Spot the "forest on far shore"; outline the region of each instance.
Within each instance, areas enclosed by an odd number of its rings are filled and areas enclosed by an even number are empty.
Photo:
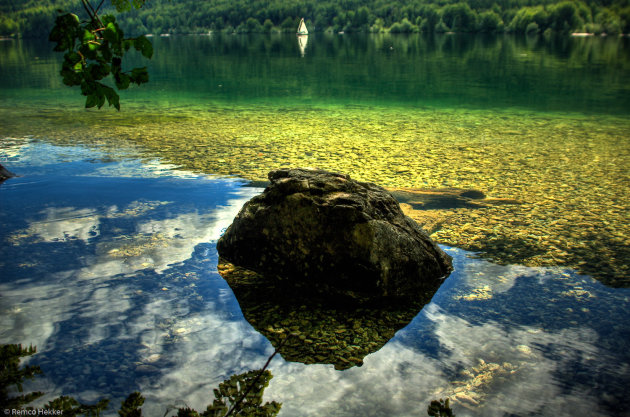
[[[129,11],[116,16],[121,27],[127,35],[207,33],[213,31],[248,33],[295,32],[300,18],[304,17],[310,31],[397,33],[429,32],[533,33],[556,32],[560,33],[581,32],[612,35],[630,32],[630,0],[437,0],[202,0],[148,0],[142,9]],[[81,17],[83,12],[80,0],[0,0],[0,37],[47,37],[59,10],[77,13]],[[104,12],[114,12],[110,4]]]

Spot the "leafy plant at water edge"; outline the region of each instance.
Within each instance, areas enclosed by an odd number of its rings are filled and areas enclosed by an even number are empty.
[[[121,407],[118,413],[120,417],[141,417],[142,413],[140,407],[144,404],[144,399],[139,392],[134,392],[128,396],[126,400],[121,404]]]
[[[101,108],[107,99],[108,104],[120,111],[120,99],[115,89],[101,81],[112,74],[117,90],[127,89],[132,83],[138,85],[148,82],[149,76],[146,67],[133,68],[129,71],[123,71],[122,64],[125,55],[132,47],[149,60],[153,54],[153,45],[144,35],[134,38],[125,38],[113,15],[98,16],[99,10],[104,0],[95,9],[89,0],[81,0],[89,19],[82,22],[76,14],[65,13],[58,16],[49,36],[49,41],[56,42],[55,51],[65,52],[61,72],[63,83],[69,86],[80,86],[81,92],[86,98],[85,108],[96,107]],[[132,7],[139,8],[144,4],[144,0],[110,0],[118,11],[125,11]]]
[[[440,399],[431,401],[430,405],[428,406],[427,411],[428,415],[432,417],[455,417],[450,406],[450,400],[448,397],[446,400]]]
[[[223,381],[214,392],[215,400],[201,413],[189,407],[178,409],[177,417],[227,417],[231,416],[256,417],[275,417],[279,412],[283,404],[273,401],[262,404],[264,391],[273,377],[267,367],[277,352],[277,349],[269,358],[263,368],[235,375]],[[22,392],[22,384],[25,378],[31,378],[42,373],[38,366],[29,366],[19,367],[20,358],[36,354],[36,348],[23,349],[21,345],[0,345],[0,406],[6,409],[18,409],[43,395],[42,391],[11,398],[8,397],[8,389],[14,385]],[[45,405],[43,409],[61,411],[63,416],[79,416],[96,417],[108,408],[109,399],[100,399],[96,404],[90,405],[84,404],[69,396],[60,396]],[[133,392],[123,402],[118,412],[119,417],[142,417],[142,408],[145,398],[138,392]],[[450,407],[449,398],[432,401],[426,410],[430,417],[455,417]]]
[[[262,397],[264,390],[268,385],[273,375],[267,370],[256,370],[241,374],[232,376],[219,385],[219,388],[214,390],[215,399],[212,406],[208,406],[207,410],[200,416],[207,417],[220,417],[233,415],[235,410],[239,410],[237,415],[239,414],[247,416],[275,416],[280,412],[281,404],[274,401],[262,404]],[[231,407],[228,409],[228,403]]]
[[[25,366],[21,368],[19,366],[21,358],[33,355],[36,351],[35,347],[31,346],[25,349],[19,344],[0,345],[0,406],[5,409],[19,409],[45,394],[41,392],[34,392],[9,398],[8,392],[10,387],[15,386],[21,394],[23,391],[23,383],[25,379],[30,379],[42,372],[39,366]],[[65,396],[61,396],[48,403],[44,408],[50,410],[62,410],[64,416],[75,416],[79,415],[92,416],[99,416],[100,412],[106,409],[108,404],[108,399],[103,399],[93,405],[88,405],[80,403],[73,398]],[[32,407],[26,407],[26,409],[32,409]]]
[[[281,407],[281,403],[274,402],[262,404],[264,390],[273,376],[266,368],[275,354],[275,351],[263,368],[232,376],[220,384],[214,391],[215,400],[202,414],[191,408],[179,408],[177,416],[182,417],[219,417],[242,416],[272,417],[277,415]],[[7,409],[19,409],[43,395],[41,391],[9,398],[8,391],[11,386],[17,387],[18,391],[22,393],[22,385],[25,378],[30,378],[42,373],[38,366],[29,366],[19,367],[20,358],[36,353],[36,349],[32,346],[24,350],[21,345],[0,345],[0,405]],[[98,416],[108,408],[109,399],[100,399],[97,403],[92,405],[84,404],[69,396],[61,396],[49,402],[43,409],[61,411],[63,416],[82,416],[93,417]],[[141,407],[144,403],[144,397],[138,392],[134,392],[124,400],[118,412],[120,417],[142,417]]]
[[[90,405],[84,404],[69,396],[61,396],[51,401],[43,407],[47,410],[61,410],[63,416],[78,416],[83,415],[89,417],[99,417],[101,412],[106,410],[109,403],[109,399],[100,399],[96,404]]]
[[[16,408],[28,403],[42,396],[43,392],[35,392],[26,394],[22,394],[16,397],[9,398],[7,389],[11,386],[16,386],[19,392],[23,392],[22,382],[27,378],[29,379],[42,372],[38,366],[27,366],[19,368],[20,358],[32,355],[36,352],[36,348],[31,346],[25,350],[21,345],[2,345],[0,348],[0,404],[6,408]]]

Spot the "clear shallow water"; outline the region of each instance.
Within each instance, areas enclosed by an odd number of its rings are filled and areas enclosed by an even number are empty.
[[[270,368],[274,376],[264,398],[283,402],[282,416],[359,415],[390,416],[424,415],[430,399],[454,397],[457,416],[548,415],[628,415],[624,394],[628,382],[628,290],[605,287],[588,274],[608,283],[627,286],[629,267],[630,119],[628,38],[568,38],[544,42],[536,39],[396,36],[356,37],[314,35],[302,53],[294,37],[195,37],[155,39],[156,53],[149,65],[151,83],[122,94],[123,111],[85,111],[79,93],[61,85],[58,75],[60,57],[44,42],[0,42],[0,157],[4,166],[24,176],[0,184],[0,338],[3,343],[33,343],[40,351],[31,361],[41,364],[46,376],[30,386],[50,393],[75,395],[86,401],[108,395],[114,404],[136,388],[147,396],[146,415],[161,415],[171,405],[205,408],[215,387],[229,375],[263,366],[273,347],[243,319],[238,302],[216,271],[215,240],[247,199],[261,190],[244,186],[246,180],[263,180],[269,170],[282,166],[313,166],[350,173],[355,178],[395,187],[456,187],[480,189],[488,196],[519,200],[523,204],[443,211],[443,227],[434,235],[454,257],[456,269],[427,306],[383,348],[365,358],[363,366],[337,372],[331,365],[307,365],[274,359]]]
[[[214,105],[265,104],[282,108],[364,106],[433,108],[514,109],[545,112],[626,115],[630,102],[630,40],[626,37],[560,37],[548,39],[533,37],[450,35],[418,36],[312,34],[308,37],[305,49],[301,50],[294,35],[216,35],[211,36],[152,38],[156,53],[150,61],[132,55],[128,66],[148,66],[152,78],[149,84],[123,92],[121,102],[127,109],[142,105],[205,108]],[[58,75],[61,54],[52,52],[51,43],[28,41],[0,41],[2,99],[22,105],[27,99],[76,105],[84,102],[76,90],[64,88]]]
[[[31,361],[42,366],[45,376],[27,387],[46,391],[50,397],[61,394],[74,395],[86,401],[108,396],[114,406],[132,390],[141,390],[146,397],[145,415],[162,415],[171,404],[203,409],[210,399],[212,389],[231,374],[261,367],[274,348],[244,320],[234,295],[216,271],[215,241],[246,200],[260,191],[236,180],[196,175],[153,161],[110,156],[96,148],[60,147],[34,140],[13,146],[6,165],[21,175],[0,185],[0,235],[4,239],[0,262],[0,337],[3,343],[35,344],[39,351]],[[454,409],[458,416],[544,415],[553,416],[596,415],[628,415],[624,392],[630,381],[628,345],[630,290],[608,288],[595,280],[564,268],[532,268],[516,265],[498,265],[475,258],[473,253],[445,247],[454,259],[454,271],[427,306],[382,349],[365,357],[363,366],[337,372],[332,365],[306,365],[275,358],[269,368],[274,376],[264,398],[283,402],[283,416],[400,416],[423,415],[430,400],[440,397],[456,398]]]
[[[454,187],[479,190],[490,198],[506,198],[520,204],[490,206],[479,210],[463,209],[444,210],[436,214],[442,226],[433,236],[438,242],[476,252],[495,262],[533,266],[567,266],[614,286],[630,287],[630,226],[628,196],[630,192],[630,101],[630,51],[627,37],[553,38],[458,36],[310,36],[303,52],[294,36],[211,36],[155,38],[155,57],[150,61],[132,58],[134,65],[149,65],[151,83],[122,92],[123,112],[82,110],[84,99],[77,91],[63,86],[58,75],[61,57],[45,42],[0,42],[0,138],[35,137],[56,144],[101,145],[114,155],[121,149],[132,151],[140,158],[159,160],[198,173],[263,181],[270,170],[286,166],[314,167],[352,174],[353,178],[391,187]]]

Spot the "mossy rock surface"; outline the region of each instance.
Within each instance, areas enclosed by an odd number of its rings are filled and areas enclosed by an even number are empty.
[[[237,265],[268,275],[280,276],[301,284],[311,284],[320,288],[329,288],[330,294],[355,295],[374,297],[413,297],[437,289],[452,269],[451,260],[412,219],[404,215],[396,199],[387,190],[373,184],[352,180],[349,176],[320,170],[298,169],[280,169],[269,173],[270,184],[263,193],[247,202],[216,245],[221,257]]]

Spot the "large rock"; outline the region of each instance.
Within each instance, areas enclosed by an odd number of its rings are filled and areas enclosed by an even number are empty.
[[[0,164],[0,183],[4,181],[9,178],[14,177],[15,175]]]
[[[403,214],[396,200],[384,188],[371,184],[354,181],[349,176],[318,170],[294,169],[281,169],[269,173],[270,184],[263,193],[247,202],[216,245],[221,258],[269,276],[283,277],[301,285],[307,284],[321,291],[359,297],[410,297],[435,291],[445,277],[452,269],[450,257],[443,252],[413,220]]]

